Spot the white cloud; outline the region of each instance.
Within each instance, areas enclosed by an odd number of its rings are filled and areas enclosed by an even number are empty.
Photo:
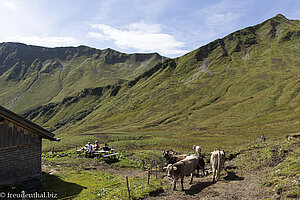
[[[217,27],[222,26],[226,26],[230,25],[236,21],[241,15],[237,13],[230,12],[227,12],[223,13],[213,13],[210,15],[206,17],[207,22],[210,26]]]
[[[100,33],[94,32],[89,32],[88,35],[89,38],[94,38],[101,41],[108,40],[109,40],[106,36]]]
[[[213,4],[201,10],[201,15],[204,16],[205,21],[206,25],[210,28],[210,30],[218,34],[219,31],[226,32],[234,30],[238,27],[239,20],[242,16],[246,14],[246,9],[251,6],[252,3],[253,5],[253,1],[242,1],[238,2],[230,0],[223,0],[216,4]]]
[[[13,11],[16,11],[17,10],[17,6],[15,2],[11,1],[9,1],[3,0],[2,2],[1,0],[1,4],[7,8]]]
[[[161,28],[162,29],[160,24],[147,24],[143,22],[135,22],[137,23],[133,23],[126,26],[124,26],[124,28],[129,30],[130,31],[138,31],[148,33],[157,33],[161,32]]]
[[[4,40],[6,41],[13,42],[18,42],[27,44],[32,45],[42,46],[49,47],[55,47],[68,46],[72,46],[79,45],[78,41],[75,39],[71,37],[48,37],[30,36],[17,36],[15,37],[8,37]]]
[[[87,35],[90,37],[101,40],[113,40],[115,45],[119,48],[124,49],[134,49],[140,52],[157,52],[164,55],[176,55],[185,53],[188,51],[180,49],[186,45],[182,42],[178,41],[170,34],[162,33],[162,27],[158,24],[147,24],[143,22],[138,22],[124,26],[120,28],[114,28],[110,26],[102,24],[95,24],[91,25],[92,28],[99,29],[100,33],[91,32]]]

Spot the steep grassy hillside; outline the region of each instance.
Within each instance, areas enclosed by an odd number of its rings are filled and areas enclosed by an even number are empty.
[[[56,130],[56,134],[64,139],[57,146],[64,148],[95,139],[108,142],[118,146],[136,149],[141,148],[169,148],[185,149],[196,143],[203,145],[206,151],[218,148],[229,148],[233,149],[245,144],[263,134],[269,137],[276,137],[300,131],[300,94],[300,20],[287,20],[283,15],[278,15],[262,23],[237,31],[221,39],[216,40],[181,57],[174,59],[166,59],[152,67],[135,74],[129,72],[122,76],[122,72],[118,71],[119,82],[107,81],[100,85],[101,89],[97,89],[94,84],[87,84],[86,78],[80,78],[75,75],[68,79],[72,75],[70,71],[64,80],[74,80],[74,83],[63,82],[65,91],[58,94],[49,102],[56,102],[22,112],[30,119],[52,130]],[[88,62],[82,57],[69,61],[81,63]],[[1,101],[5,102],[8,96],[1,96]],[[35,76],[28,76],[28,81],[32,81]],[[18,84],[16,88],[24,88],[22,84]],[[40,65],[32,64],[30,69]],[[87,92],[87,91],[101,90],[101,92]],[[49,147],[50,143],[46,143],[45,148]],[[153,62],[158,60],[151,57]],[[50,68],[55,71],[55,67]]]
[[[120,84],[129,80],[133,79],[145,71],[153,67],[156,63],[160,62],[163,58],[157,54],[133,54],[129,55],[109,49],[103,50],[98,50],[84,46],[76,47],[52,48],[47,48],[32,46],[16,43],[0,43],[0,86],[1,92],[0,97],[0,104],[19,113],[34,107],[49,103],[61,102],[65,97],[74,95],[79,92],[87,88],[96,87],[104,87],[110,84]]]

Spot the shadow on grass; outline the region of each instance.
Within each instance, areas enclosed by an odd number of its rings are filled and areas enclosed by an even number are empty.
[[[110,164],[120,162],[118,158],[102,158],[102,162],[103,161],[108,164]]]
[[[58,198],[63,198],[65,197],[78,195],[83,189],[86,189],[86,187],[79,185],[75,183],[67,182],[63,180],[57,176],[46,173],[43,172],[43,174],[46,178],[45,185],[43,188],[44,191],[48,192],[52,192],[57,195]]]

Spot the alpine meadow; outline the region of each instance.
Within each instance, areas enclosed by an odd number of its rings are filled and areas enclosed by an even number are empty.
[[[126,54],[110,49],[101,50],[85,46],[48,48],[9,42],[0,43],[0,105],[28,119],[54,133],[60,142],[43,141],[43,159],[46,164],[57,163],[66,168],[65,173],[69,174],[65,180],[80,185],[81,178],[68,169],[81,170],[82,176],[93,178],[96,172],[83,172],[84,167],[77,169],[73,165],[84,165],[86,161],[79,160],[71,161],[66,158],[47,158],[48,153],[54,148],[57,152],[73,151],[76,146],[82,146],[88,142],[97,140],[101,143],[108,143],[119,151],[130,152],[141,157],[153,156],[160,157],[163,150],[173,149],[179,152],[193,152],[192,145],[201,145],[203,153],[219,149],[225,149],[227,158],[231,153],[238,161],[234,164],[239,168],[250,170],[257,169],[251,155],[255,154],[257,159],[271,159],[273,146],[277,150],[286,148],[287,152],[282,154],[288,160],[279,160],[294,166],[290,180],[276,178],[277,175],[270,172],[284,166],[270,166],[267,176],[261,181],[264,187],[288,184],[280,193],[272,188],[272,195],[285,195],[284,198],[300,196],[299,190],[292,184],[292,180],[299,178],[299,165],[295,160],[299,159],[299,142],[289,145],[280,143],[288,135],[296,135],[300,133],[300,21],[288,19],[279,14],[274,17],[254,26],[248,27],[211,42],[180,57],[168,58],[155,53],[144,53]],[[163,181],[150,188],[145,187],[143,191],[136,189],[134,198],[140,199],[168,191]],[[117,168],[136,168],[134,159],[128,164],[121,160],[111,164]],[[126,198],[126,187],[118,195],[110,191],[102,198]],[[270,141],[269,145],[257,145],[257,140],[262,134]],[[97,194],[90,196],[78,189],[79,198],[97,198]],[[167,198],[188,198],[179,192]],[[75,193],[56,190],[64,197]],[[84,183],[88,190],[94,186]],[[198,194],[211,186],[207,185]],[[53,177],[48,177],[46,181],[52,181]],[[251,152],[243,151],[250,147]],[[107,176],[102,174],[103,181]],[[113,180],[119,181],[117,176]],[[131,159],[130,155],[124,155]]]

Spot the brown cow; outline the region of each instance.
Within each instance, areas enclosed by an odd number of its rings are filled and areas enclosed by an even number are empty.
[[[177,155],[177,153],[171,149],[164,151],[162,158],[163,156],[166,159],[167,163],[166,165],[171,164],[173,164],[177,162],[186,158],[186,157],[190,155],[188,154]],[[199,146],[195,146],[194,144],[193,148],[195,149],[196,155],[197,155],[199,159],[198,162],[197,171],[197,175],[199,178],[199,172],[201,168],[202,170],[202,175],[205,176],[205,162],[203,156],[201,154],[201,147]]]
[[[180,177],[181,179],[181,184],[182,190],[184,190],[183,183],[184,176],[189,175],[191,175],[190,185],[192,183],[193,179],[193,175],[195,170],[196,170],[198,163],[198,156],[194,155],[190,155],[192,156],[188,156],[184,159],[174,164],[168,164],[168,166],[163,168],[166,169],[167,169],[167,176],[174,179],[173,185],[173,190],[177,189],[176,188],[176,182]]]
[[[216,150],[212,152],[210,161],[211,162],[213,174],[213,182],[215,182],[215,178],[216,172],[217,170],[217,181],[218,181],[220,177],[220,173],[222,169],[223,166],[224,168],[225,158],[225,152],[222,150]]]
[[[176,155],[178,154],[174,151],[170,149],[171,150],[168,150],[164,151],[162,158],[163,156],[166,160],[167,162],[167,166],[169,164],[173,164],[181,160],[185,159],[188,155],[189,154]]]

